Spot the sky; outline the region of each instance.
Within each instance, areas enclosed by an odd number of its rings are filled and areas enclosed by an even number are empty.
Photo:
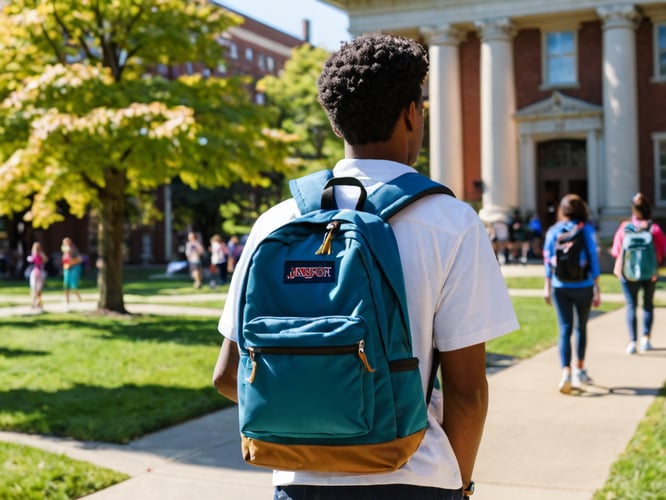
[[[278,0],[215,0],[220,4],[294,36],[302,38],[302,21],[307,18],[310,22],[310,31],[312,44],[330,51],[337,50],[342,40],[350,40],[350,36],[347,31],[348,23],[348,16],[342,11],[316,0],[300,0],[296,2],[286,2]]]

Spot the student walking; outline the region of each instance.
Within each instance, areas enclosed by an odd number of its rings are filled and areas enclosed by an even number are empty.
[[[627,306],[627,323],[629,335],[629,342],[626,348],[627,354],[635,354],[637,350],[638,335],[637,326],[638,293],[642,290],[642,308],[643,312],[640,345],[642,351],[652,350],[651,335],[653,324],[654,297],[659,265],[663,265],[666,258],[666,237],[658,224],[652,221],[652,205],[647,197],[639,192],[631,199],[632,220],[622,222],[615,233],[611,253],[616,259],[614,274],[620,279]]]
[[[185,253],[188,263],[189,269],[193,282],[195,288],[201,288],[203,276],[203,259],[205,252],[197,234],[192,231],[188,233],[185,249]]]
[[[43,310],[42,292],[46,277],[45,265],[48,260],[48,258],[42,248],[41,243],[35,242],[32,247],[30,256],[28,256],[28,261],[32,264],[32,268],[30,272],[29,279],[31,293],[32,303],[31,307],[39,311]]]
[[[221,284],[225,284],[227,280],[228,270],[228,259],[230,255],[230,252],[226,244],[222,239],[220,235],[216,234],[211,237],[210,242],[211,270],[215,272]],[[211,278],[211,287],[215,287],[216,283],[214,274]]]
[[[70,237],[65,237],[62,242],[61,248],[62,256],[63,282],[63,286],[65,294],[65,301],[68,307],[70,300],[70,291],[74,292],[80,302],[82,299],[79,290],[79,284],[83,266],[83,261],[80,253]]]
[[[591,379],[585,368],[585,357],[587,342],[587,325],[591,307],[599,307],[601,300],[599,285],[600,268],[594,227],[588,222],[589,215],[587,205],[578,195],[568,194],[561,199],[558,211],[558,221],[547,231],[543,251],[545,270],[544,297],[547,304],[554,303],[559,327],[559,350],[562,373],[559,385],[560,392],[567,394],[573,389],[579,390],[582,384],[590,383]],[[576,319],[575,345],[576,363],[572,370],[572,351],[571,338],[574,326],[574,315]]]
[[[489,237],[475,211],[467,204],[447,195],[437,194],[422,198],[389,219],[398,246],[404,277],[414,356],[418,357],[422,386],[426,389],[435,357],[441,362],[442,389],[434,390],[429,404],[426,435],[413,456],[396,471],[373,473],[314,472],[306,470],[273,472],[276,500],[325,498],[348,499],[421,498],[459,500],[474,492],[473,471],[488,406],[488,390],[485,367],[485,341],[519,328]],[[427,51],[415,41],[391,35],[367,34],[345,44],[327,60],[318,81],[319,98],[337,134],[345,140],[345,156],[333,169],[334,177],[357,178],[368,193],[404,174],[416,172],[411,166],[417,158],[422,144],[424,125],[422,86],[428,70]],[[237,401],[239,320],[244,278],[256,246],[272,231],[300,215],[294,198],[287,200],[270,209],[256,221],[230,284],[229,294],[218,327],[224,338],[213,377],[215,386],[224,395]],[[359,190],[336,189],[334,196],[338,208],[355,208]]]

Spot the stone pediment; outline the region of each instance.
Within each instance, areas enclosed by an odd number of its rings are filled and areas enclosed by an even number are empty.
[[[517,121],[525,121],[548,120],[567,118],[600,117],[603,111],[602,106],[597,105],[562,94],[555,90],[550,97],[527,106],[517,111],[515,117]]]

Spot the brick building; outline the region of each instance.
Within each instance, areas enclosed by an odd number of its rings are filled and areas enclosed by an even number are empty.
[[[554,220],[553,211],[562,195],[573,191],[587,200],[592,218],[598,221],[602,238],[611,236],[621,218],[628,216],[632,195],[640,189],[655,202],[655,217],[663,223],[666,216],[666,91],[666,2],[652,1],[632,2],[607,0],[562,0],[558,2],[530,2],[522,0],[422,0],[405,4],[380,0],[321,0],[347,12],[352,35],[374,31],[396,33],[417,39],[429,48],[431,67],[429,79],[431,176],[451,186],[461,198],[481,203],[480,217],[487,222],[508,216],[514,209],[538,213],[546,226]]]

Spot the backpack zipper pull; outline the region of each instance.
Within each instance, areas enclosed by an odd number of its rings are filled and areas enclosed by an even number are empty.
[[[338,229],[340,225],[340,221],[334,221],[326,225],[327,233],[322,244],[315,253],[317,255],[321,255],[323,254],[330,255],[331,251],[331,245],[334,231]]]
[[[248,348],[248,350],[252,365],[252,370],[249,376],[246,380],[248,383],[252,384],[254,380],[256,374],[256,370],[257,364],[255,360],[255,355],[254,351],[250,348]]]
[[[365,342],[366,341],[362,340],[358,342],[358,355],[361,360],[368,371],[372,373],[376,371],[375,369],[371,367],[369,363],[366,355],[364,349]]]

